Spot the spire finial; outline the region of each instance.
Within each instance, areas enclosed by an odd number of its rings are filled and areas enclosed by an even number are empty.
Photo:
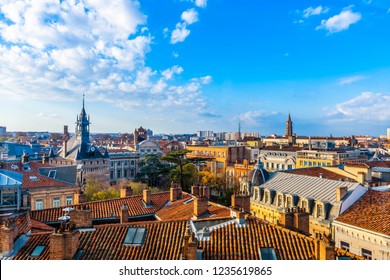
[[[83,110],[84,108],[84,102],[85,94],[83,92]]]

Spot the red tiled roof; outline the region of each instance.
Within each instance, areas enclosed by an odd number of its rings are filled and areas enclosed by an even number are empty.
[[[43,223],[39,221],[32,219],[31,220],[31,226],[32,234],[48,232],[53,232],[54,230],[54,228]]]
[[[129,215],[130,217],[147,215],[156,213],[160,209],[169,201],[169,192],[163,192],[159,193],[151,194],[152,207],[145,207],[142,201],[142,195],[130,196],[130,197],[89,202],[80,204],[70,205],[66,207],[71,207],[76,210],[79,210],[84,208],[92,210],[92,219],[100,219],[114,217],[119,217],[121,209],[124,204],[127,204],[129,211]],[[64,216],[63,207],[57,207],[53,208],[31,211],[31,217],[42,222],[57,222],[59,217]]]
[[[279,151],[288,151],[293,152],[300,151],[304,149],[303,147],[293,146],[284,146],[280,147],[280,145],[276,145],[272,146],[266,146],[260,149],[261,150]]]
[[[381,167],[390,168],[390,161],[374,161],[370,162],[366,161],[368,162],[348,162],[343,165],[345,165],[353,167],[355,166],[358,167],[363,167],[367,168],[376,167]]]
[[[84,231],[80,232],[79,237],[80,244],[79,249],[83,251],[80,258],[82,260],[178,260],[180,256],[183,239],[188,223],[187,221],[168,221],[164,222],[148,222],[114,225],[95,226],[96,231]],[[30,236],[28,241],[13,258],[15,260],[46,260],[50,259],[50,234],[37,234]],[[127,231],[131,227],[139,227],[146,228],[146,234],[144,242],[141,246],[124,246],[123,244]],[[37,245],[47,246],[38,258],[32,258],[31,254]]]
[[[307,168],[302,168],[284,171],[282,172],[290,173],[298,175],[304,175],[314,177],[320,177],[321,174],[323,179],[327,179],[334,180],[338,180],[342,179],[343,181],[347,181],[347,178],[351,182],[356,182],[356,180],[349,178],[343,175],[338,174],[327,169],[320,167],[311,167]]]
[[[256,260],[260,259],[259,253],[260,247],[274,247],[278,260],[299,260],[314,259],[315,254],[314,243],[314,239],[272,224],[265,223],[265,222],[255,218],[248,218],[246,227],[237,227],[233,224],[211,231],[210,241],[201,241],[200,246],[203,250],[203,259],[210,260]]]
[[[383,234],[390,235],[390,192],[384,192],[369,190],[357,201],[347,210],[343,214],[339,216],[336,220],[340,222]]]
[[[12,171],[17,172],[23,175],[22,187],[28,189],[34,188],[51,187],[73,187],[73,185],[51,178],[44,176],[39,173],[38,168],[48,167],[52,166],[38,162],[31,161],[27,164],[32,168],[28,171],[23,170],[23,163],[19,162],[8,162],[3,165],[4,169]],[[30,179],[30,176],[34,176],[38,179]]]
[[[191,194],[184,194],[183,198],[168,205],[157,211],[156,215],[159,219],[164,220],[172,220],[191,219],[193,216],[194,205],[194,201],[185,204],[183,203],[194,197]],[[223,218],[230,217],[230,209],[227,207],[210,202],[208,208],[209,214],[201,219],[216,218]]]
[[[347,251],[340,248],[335,247],[337,248],[335,248],[336,256],[339,257],[348,257],[352,260],[365,260],[364,257],[356,255],[352,253]]]

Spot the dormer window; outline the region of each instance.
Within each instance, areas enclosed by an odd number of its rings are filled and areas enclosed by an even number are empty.
[[[288,208],[292,207],[292,200],[291,196],[288,196],[286,199],[286,207]]]
[[[269,203],[269,199],[270,201],[269,196],[269,192],[267,191],[266,190],[265,195],[264,202],[267,203]]]
[[[49,177],[54,179],[56,175],[56,170],[50,170],[48,176]]]
[[[278,205],[276,206],[281,207],[282,207],[283,203],[283,196],[284,195],[280,194],[279,193],[277,201]]]
[[[317,211],[316,216],[318,218],[324,218],[324,212],[323,205],[321,204],[317,204],[316,209],[316,213]]]

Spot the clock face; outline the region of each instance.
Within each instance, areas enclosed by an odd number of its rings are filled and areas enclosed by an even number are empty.
[[[92,152],[95,151],[95,147],[91,147],[91,150]]]

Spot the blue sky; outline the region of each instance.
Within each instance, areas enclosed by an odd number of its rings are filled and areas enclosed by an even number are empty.
[[[70,131],[81,108],[82,94],[86,96],[86,110],[91,116],[91,132],[130,132],[141,125],[158,133],[192,133],[198,130],[237,131],[239,121],[243,131],[255,131],[262,135],[283,134],[288,113],[292,115],[294,131],[298,135],[383,135],[390,124],[390,2],[377,0],[343,1],[284,1],[182,0],[107,1],[101,0],[55,0],[25,1],[6,0],[0,2],[0,124],[10,131],[25,130],[61,131],[64,124],[70,125]]]

